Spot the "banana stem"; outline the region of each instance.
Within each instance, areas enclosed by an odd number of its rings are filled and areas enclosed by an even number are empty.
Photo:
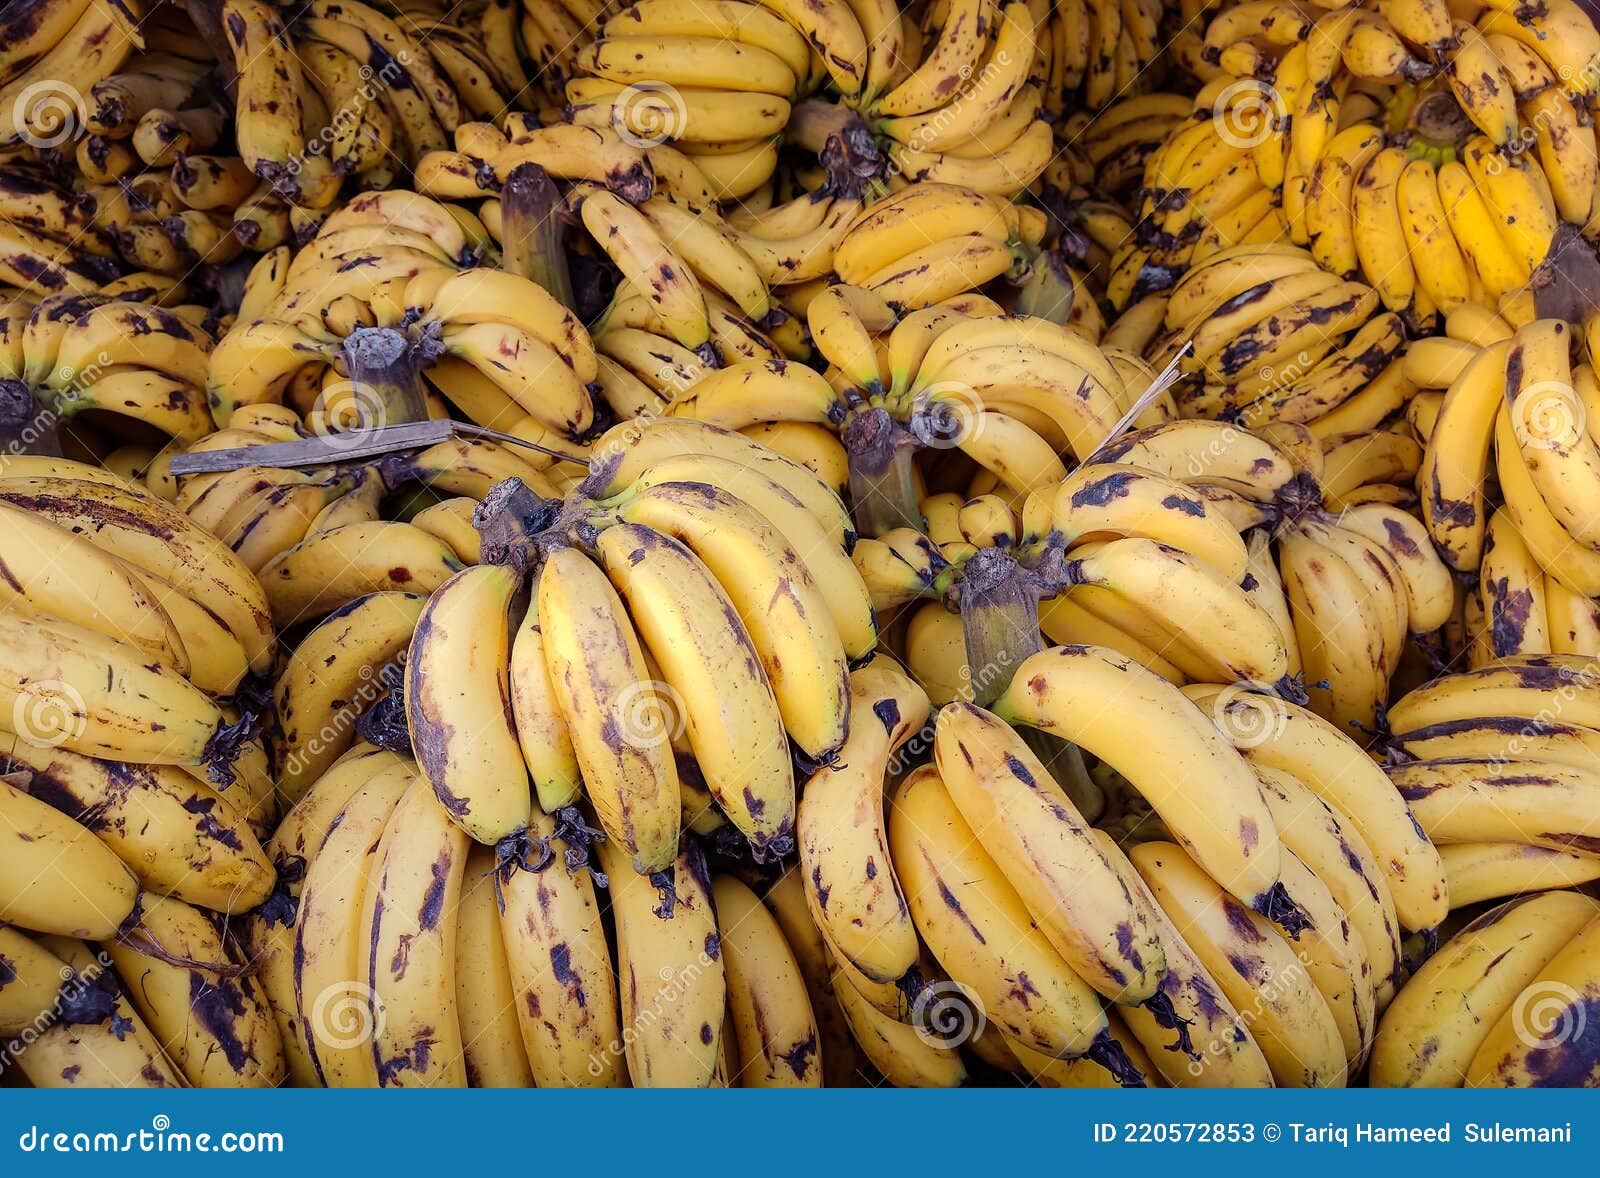
[[[876,538],[897,527],[921,528],[923,524],[912,463],[917,443],[913,435],[882,408],[872,407],[853,415],[840,433],[847,453],[854,512],[859,535]]]
[[[567,258],[565,232],[572,216],[557,187],[543,168],[533,163],[523,163],[514,168],[503,184],[501,195],[503,269],[536,282],[570,310],[578,309]]]
[[[1002,548],[983,548],[964,564],[960,606],[972,702],[987,708],[1005,692],[1022,661],[1045,648],[1038,621],[1038,604],[1047,591],[1042,580]],[[1075,745],[1036,729],[1023,729],[1024,740],[1056,778],[1079,811],[1090,821],[1096,820],[1105,808],[1105,794],[1089,774],[1081,752]]]
[[[348,375],[355,389],[364,427],[385,426],[427,420],[427,410],[421,377],[421,360],[419,350],[403,332],[393,328],[364,328],[356,328],[344,341],[342,349]]]
[[[0,379],[0,450],[6,453],[54,456],[58,457],[63,455],[59,431],[62,413],[48,408],[37,399],[29,386],[20,380]]]
[[[183,0],[183,8],[200,36],[215,56],[219,67],[218,73],[229,99],[237,101],[237,78],[232,51],[222,27],[221,6],[218,0]]]

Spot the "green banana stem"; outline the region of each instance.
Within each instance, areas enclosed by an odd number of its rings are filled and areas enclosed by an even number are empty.
[[[923,525],[913,468],[916,440],[909,430],[878,406],[858,411],[846,423],[840,435],[847,453],[855,519],[859,535],[876,538],[899,526],[920,530]]]
[[[343,341],[342,352],[349,378],[355,388],[364,427],[386,426],[427,420],[427,406],[421,378],[422,356],[419,348],[405,333],[393,328],[357,328]]]
[[[1046,590],[1042,581],[1004,549],[984,548],[975,553],[964,565],[960,599],[971,702],[988,707],[1006,691],[1016,670],[1025,659],[1045,648],[1038,621],[1038,605]],[[1090,775],[1080,750],[1069,742],[1035,729],[1022,729],[1023,739],[1052,773],[1082,815],[1093,822],[1105,808],[1105,795]]]
[[[513,169],[502,187],[501,198],[503,269],[536,282],[570,310],[578,309],[567,258],[565,235],[571,216],[565,201],[546,171],[535,163],[523,163]]]

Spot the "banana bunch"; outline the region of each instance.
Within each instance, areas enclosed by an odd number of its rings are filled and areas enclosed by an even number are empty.
[[[1594,846],[1593,699],[1590,658],[1576,655],[1525,655],[1496,660],[1469,672],[1442,676],[1411,691],[1389,708],[1389,778],[1408,800],[1420,824],[1466,881],[1466,895],[1496,897],[1586,880]]]
[[[491,52],[501,72],[516,82],[510,94],[533,97],[532,103],[523,97],[520,105],[532,107],[546,124],[560,122],[568,102],[566,88],[569,80],[577,75],[575,56],[588,42],[599,36],[606,20],[620,5],[614,0],[559,0],[551,5],[532,0],[490,0],[477,17],[484,47]],[[679,19],[693,20],[695,14],[682,14]]]
[[[255,732],[254,706],[248,719],[224,707],[248,675],[266,672],[274,656],[274,629],[262,585],[233,553],[177,510],[106,471],[65,459],[12,458],[0,483],[0,506],[17,521],[6,560],[13,569],[4,621],[9,652],[6,729],[25,744],[138,765],[187,766],[225,783],[240,776],[240,761]]]
[[[34,305],[28,315],[0,318],[0,381],[37,404],[39,426],[46,431],[68,428],[78,414],[88,411],[141,423],[168,437],[193,442],[213,429],[205,388],[212,338],[180,308],[175,310],[115,294],[52,294]]]
[[[1463,342],[1439,360],[1453,377],[1429,425],[1417,478],[1423,519],[1443,560],[1459,572],[1479,574],[1476,587],[1468,594],[1468,656],[1473,667],[1510,655],[1587,654],[1596,650],[1595,598],[1600,595],[1600,569],[1589,527],[1592,515],[1582,504],[1594,443],[1589,434],[1590,406],[1600,404],[1587,344],[1575,343],[1576,329],[1559,319],[1537,319],[1517,329],[1485,330],[1480,346]],[[1498,497],[1489,498],[1489,486],[1498,486]]]
[[[1186,378],[1173,391],[1184,416],[1231,419],[1251,428],[1279,422],[1315,427],[1321,436],[1325,418],[1341,424],[1339,415],[1386,395],[1383,390],[1403,375],[1395,365],[1407,335],[1400,315],[1379,310],[1380,293],[1364,282],[1343,279],[1320,266],[1313,252],[1284,242],[1232,246],[1195,260],[1168,292],[1163,331],[1146,349],[1148,362],[1158,369],[1175,358]]]
[[[870,598],[845,550],[851,528],[842,504],[812,473],[748,438],[696,422],[666,419],[622,423],[594,442],[588,478],[563,499],[541,498],[509,483],[485,503],[479,529],[494,540],[489,562],[461,571],[436,590],[423,610],[406,661],[406,710],[419,765],[452,817],[476,840],[493,845],[527,826],[530,784],[543,812],[568,819],[586,796],[607,835],[631,855],[635,871],[669,889],[682,826],[708,832],[727,825],[764,859],[792,846],[795,789],[789,741],[814,765],[831,762],[847,735],[846,669],[876,645]],[[504,697],[504,725],[484,731],[485,708]],[[535,566],[525,607],[519,566]]]
[[[1170,39],[1163,27],[1168,6],[1151,0],[1124,6],[1078,0],[1061,0],[1048,6],[1037,35],[1039,58],[1034,68],[1046,95],[1046,109],[1057,119],[1080,110],[1095,112],[1113,110],[1120,104],[1138,101],[1160,78],[1160,60]]]
[[[1140,198],[1134,230],[1113,253],[1106,290],[1108,300],[1120,311],[1153,293],[1168,289],[1191,266],[1281,242],[1288,233],[1281,197],[1260,179],[1253,164],[1252,134],[1234,127],[1261,117],[1250,105],[1251,94],[1218,95],[1216,109],[1196,103],[1194,111],[1174,121],[1163,139],[1146,155],[1139,183]],[[1126,123],[1111,139],[1113,143],[1129,137]]]
[[[589,385],[598,375],[595,353],[584,325],[539,284],[495,268],[468,268],[493,244],[481,222],[465,212],[402,189],[357,196],[328,218],[316,240],[289,260],[275,253],[262,258],[249,276],[238,322],[218,344],[208,375],[214,415],[225,427],[242,407],[288,403],[320,433],[446,414],[446,402],[482,424],[518,424],[531,436],[570,440],[586,433],[595,421]],[[397,358],[385,376],[351,369],[351,346],[382,340]]]
[[[119,0],[52,0],[43,4],[12,10],[0,24],[4,48],[0,50],[0,148],[20,144],[36,151],[61,144],[79,132],[86,115],[85,92],[116,71],[142,46],[139,5],[128,6]]]
[[[1600,176],[1595,136],[1585,117],[1597,85],[1586,65],[1600,48],[1600,35],[1578,4],[1561,0],[1536,12],[1514,13],[1489,6],[1457,14],[1430,0],[1411,0],[1374,10],[1351,7],[1318,13],[1267,2],[1239,4],[1216,16],[1206,33],[1206,50],[1223,72],[1202,91],[1225,140],[1244,144],[1264,187],[1278,192],[1289,239],[1311,248],[1324,268],[1343,277],[1360,273],[1381,292],[1386,306],[1425,327],[1463,303],[1504,304],[1547,259],[1558,226],[1589,224]]]
[[[282,865],[282,894],[250,918],[247,939],[285,1049],[288,1077],[299,1086],[435,1087],[816,1086],[826,1064],[835,1083],[852,1080],[853,1054],[833,987],[831,963],[808,918],[792,872],[769,882],[712,873],[699,842],[691,835],[671,861],[677,889],[671,920],[659,919],[657,890],[633,870],[626,849],[576,820],[549,815],[523,797],[525,831],[520,848],[476,846],[440,802],[420,762],[360,742],[324,770],[283,820],[272,847]]]
[[[1143,179],[1151,157],[1193,114],[1193,103],[1187,95],[1176,93],[1125,94],[1119,85],[1116,97],[1094,112],[1058,112],[1070,142],[1080,147],[1083,161],[1089,166],[1091,176],[1075,177],[1068,157],[1052,163],[1044,174],[1047,183],[1061,191],[1092,182],[1096,190],[1115,200],[1126,202]],[[1046,91],[1050,96],[1058,93],[1053,87]]]
[[[605,15],[598,31],[591,30],[572,55],[572,73],[565,83],[566,118],[572,123],[609,129],[645,148],[668,144],[689,157],[710,181],[720,199],[739,200],[768,182],[777,163],[779,141],[788,123],[793,102],[820,78],[813,76],[814,55],[803,31],[763,4],[729,0],[701,9],[671,0],[646,0]]]
[[[920,527],[918,459],[960,453],[974,495],[982,478],[1014,500],[1066,476],[1063,452],[1084,460],[1109,437],[1119,418],[1132,407],[1122,370],[1076,329],[1038,316],[1000,314],[1000,306],[981,294],[956,295],[925,306],[920,296],[901,313],[877,290],[841,283],[817,292],[805,308],[813,345],[830,367],[823,374],[791,364],[747,361],[727,366],[691,383],[672,413],[739,430],[770,422],[802,423],[837,430],[847,455],[858,530],[875,536],[896,527]],[[860,255],[841,250],[846,268]]]
[[[1370,1080],[1375,1087],[1583,1087],[1596,1085],[1595,1058],[1585,1033],[1585,1007],[1600,978],[1600,908],[1592,897],[1575,891],[1557,890],[1510,900],[1478,916],[1443,944],[1406,984],[1384,1016],[1373,1047]]]
[[[54,293],[89,294],[116,278],[122,269],[114,225],[103,215],[100,203],[92,194],[73,192],[36,167],[7,167],[0,177],[0,283],[34,299]]]

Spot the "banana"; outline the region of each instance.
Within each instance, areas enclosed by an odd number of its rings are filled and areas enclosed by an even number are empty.
[[[834,760],[813,774],[803,787],[795,825],[808,906],[816,923],[839,954],[872,983],[899,984],[909,999],[919,990],[917,934],[892,866],[883,801],[886,776],[900,748],[922,729],[930,703],[921,689],[884,656],[877,656],[849,678],[849,737]]]
[[[1464,1082],[1467,1087],[1549,1087],[1592,1086],[1596,1080],[1596,1061],[1584,1042],[1585,1026],[1582,1021],[1593,990],[1596,957],[1600,950],[1600,919],[1593,919],[1550,959],[1494,1025],[1469,1064]],[[1537,1003],[1540,1020],[1529,1027],[1529,1014]]]
[[[1422,491],[1422,514],[1444,561],[1458,571],[1474,571],[1480,562],[1488,518],[1483,496],[1483,481],[1489,462],[1496,418],[1504,399],[1504,377],[1511,342],[1505,341],[1482,349],[1448,389],[1416,479]]]
[[[1236,1007],[1254,1011],[1249,1030],[1271,1065],[1273,1078],[1280,1086],[1315,1087],[1342,1085],[1348,1069],[1336,1022],[1311,978],[1310,969],[1299,960],[1287,940],[1262,917],[1245,909],[1210,879],[1176,844],[1151,842],[1133,848],[1130,858],[1169,918],[1185,927],[1195,952]]]
[[[994,716],[969,704],[955,703],[941,710],[936,728],[935,756],[950,796],[984,848],[999,864],[1012,866],[1007,878],[1056,952],[1093,988],[1112,1000],[1133,1006],[1156,995],[1164,967],[1161,947],[1152,928],[1150,914],[1130,896],[1059,788],[1050,789],[1048,772],[1017,737],[1008,733]]]
[[[608,36],[694,36],[730,40],[761,48],[781,58],[798,78],[806,78],[811,69],[811,50],[802,33],[779,14],[742,0],[713,0],[687,8],[667,0],[643,0],[608,16],[604,27]]]
[[[410,765],[401,764],[374,775],[343,803],[303,873],[293,930],[292,971],[296,1024],[319,1083],[327,1087],[375,1087],[378,1079],[370,1043],[376,1023],[365,981],[367,966],[360,937],[364,915],[363,898],[372,878],[384,829],[418,776]]]
[[[525,827],[531,796],[511,708],[507,671],[511,603],[523,580],[513,569],[495,565],[476,565],[453,576],[435,591],[420,614],[406,659],[405,705],[408,725],[419,768],[448,814],[476,841],[493,846]]]
[[[1387,1004],[1403,980],[1399,924],[1394,902],[1373,853],[1354,825],[1293,775],[1257,762],[1253,765],[1286,847],[1328,890],[1349,921],[1362,946],[1360,985],[1371,989],[1378,1010]],[[1368,1035],[1372,1031],[1371,1011],[1365,1011]]]
[[[837,983],[838,1000],[856,1042],[873,1067],[892,1084],[901,1088],[957,1088],[966,1081],[967,1073],[960,1052],[930,1039],[925,1031],[892,1018],[863,996],[847,976],[842,976]]]
[[[361,904],[361,925],[357,943],[365,960],[359,962],[373,1030],[367,1045],[379,1087],[466,1087],[460,1026],[455,1007],[455,937],[469,839],[439,803],[431,786],[419,776],[403,795],[384,828],[372,860]]]
[[[735,1036],[736,1072],[728,1081],[742,1087],[820,1087],[823,1073],[817,1025],[801,970],[779,924],[747,886],[731,876],[717,876],[712,884],[727,992],[729,1021]]]
[[[1414,635],[1435,631],[1448,620],[1453,601],[1453,585],[1447,568],[1434,552],[1425,529],[1416,516],[1387,504],[1368,504],[1346,510],[1339,517],[1339,527],[1354,532],[1383,547],[1394,560],[1405,582],[1409,629]]]
[[[624,847],[608,839],[598,845],[599,856],[608,879],[615,924],[623,1024],[635,1033],[623,1041],[628,1071],[635,1087],[706,1087],[711,1081],[719,1053],[719,1041],[726,1010],[727,984],[710,878],[702,849],[690,842],[680,850],[672,866],[676,894],[659,905],[651,882],[633,870]]]
[[[48,936],[39,942],[73,977],[63,985],[63,1015],[38,1032],[24,1050],[13,1057],[29,1082],[39,1088],[75,1087],[92,1088],[176,1088],[185,1085],[152,1032],[129,1003],[107,960],[80,940]]]
[[[1544,574],[1505,510],[1496,510],[1490,521],[1478,588],[1488,633],[1489,650],[1494,658],[1525,654],[1542,654],[1551,649]]]
[[[170,616],[140,578],[116,557],[107,554],[82,537],[9,504],[0,504],[0,522],[8,531],[4,563],[8,572],[0,596],[25,612],[45,613],[136,647],[186,674],[191,670],[186,647]]]
[[[1485,137],[1477,136],[1467,142],[1460,153],[1479,193],[1496,220],[1496,227],[1511,252],[1530,273],[1538,267],[1548,253],[1559,219],[1550,187],[1543,174],[1501,153]]]
[[[911,774],[896,791],[889,814],[890,848],[917,928],[954,981],[972,990],[987,1016],[1001,1022],[1011,1039],[1051,1057],[1074,1057],[1104,1050],[1110,1033],[1095,992],[1070,967],[1034,925],[1021,897],[1007,882],[998,864],[986,853],[934,769],[925,767]],[[1029,987],[1019,987],[1022,976],[1029,978]],[[1022,998],[1018,988],[1036,991]]]
[[[1003,243],[1009,237],[1003,209],[995,199],[956,184],[929,182],[911,185],[902,192],[871,206],[855,217],[834,255],[834,269],[850,285],[863,286],[872,276],[912,254],[935,243],[955,237],[979,236]]]
[[[138,910],[138,888],[133,876],[112,851],[90,831],[51,806],[8,783],[0,782],[0,835],[7,849],[5,874],[0,879],[0,919],[37,932],[99,940],[116,935]]]
[[[564,547],[549,554],[537,577],[536,600],[547,669],[554,696],[566,724],[587,793],[607,834],[633,856],[633,870],[646,875],[668,872],[677,857],[679,810],[678,776],[670,754],[671,725],[651,684],[640,642],[622,602],[602,571],[576,550]]]
[[[1385,147],[1371,156],[1358,173],[1351,193],[1351,221],[1355,250],[1364,276],[1379,292],[1384,306],[1393,311],[1403,311],[1411,305],[1419,282],[1418,273],[1409,255],[1399,195],[1400,180],[1408,165],[1406,152],[1396,147]]]
[[[1439,848],[1445,866],[1453,907],[1463,907],[1492,899],[1502,899],[1527,893],[1575,887],[1600,877],[1600,860],[1574,853],[1512,843],[1461,843]]]
[[[1374,1044],[1370,1068],[1370,1083],[1382,1087],[1457,1087],[1466,1080],[1475,1055],[1519,995],[1581,930],[1592,923],[1600,909],[1593,900],[1572,892],[1553,892],[1512,900],[1483,914],[1456,934],[1417,971],[1385,1013]]]
[[[830,506],[826,517],[819,519],[817,513],[780,483],[771,470],[752,467],[715,454],[666,457],[655,462],[634,481],[634,486],[649,487],[660,483],[702,481],[734,495],[767,519],[802,559],[825,597],[847,655],[853,660],[867,656],[877,645],[877,633],[869,595],[851,567],[846,552],[853,535],[830,526],[838,517]],[[821,487],[807,487],[811,500],[823,500]]]
[[[247,803],[234,788],[219,792],[177,768],[99,761],[64,750],[36,746],[9,736],[0,743],[0,760],[25,780],[27,792],[73,818],[95,834],[125,863],[143,888],[219,912],[250,910],[266,900],[273,890],[273,869],[246,820]]]
[[[1508,761],[1453,758],[1443,761],[1422,761],[1390,767],[1390,779],[1410,806],[1418,822],[1435,843],[1494,841],[1525,843],[1557,850],[1590,848],[1598,831],[1593,817],[1593,798],[1600,782],[1590,770],[1529,760]]]
[[[306,130],[302,123],[303,74],[284,25],[274,9],[259,0],[223,0],[219,20],[238,76],[239,104],[237,134],[241,155],[251,172],[268,181],[293,185],[293,165],[306,151]]]
[[[595,189],[586,193],[578,210],[585,226],[635,289],[643,293],[667,326],[671,336],[686,348],[697,349],[709,342],[710,330],[703,293],[692,269],[639,211],[608,191]]]
[[[848,98],[861,94],[868,78],[870,50],[866,33],[846,0],[753,0],[757,4],[779,16],[803,34],[820,60],[835,88]]]
[[[7,653],[7,673],[0,681],[0,708],[9,703],[9,727],[19,727],[23,738],[83,753],[149,764],[199,764],[212,756],[211,742],[224,723],[217,705],[186,680],[177,669],[117,640],[75,624],[13,613],[0,616],[0,645]]]
[[[793,837],[794,783],[781,714],[755,648],[730,600],[707,568],[682,543],[639,525],[623,525],[602,531],[595,546],[608,576],[628,607],[643,646],[661,669],[675,705],[683,712],[672,721],[682,725],[702,776],[721,809],[750,842],[757,859],[784,852]]]
[[[523,758],[541,809],[551,815],[575,803],[583,791],[576,753],[556,699],[547,663],[539,609],[535,606],[527,609],[511,640],[508,671],[510,705]]]
[[[627,1079],[619,1017],[617,984],[590,872],[558,858],[543,866],[508,863],[502,867],[497,887],[503,902],[500,919],[521,1039],[536,1084],[542,1087],[625,1086]],[[529,823],[529,837],[553,851],[559,831],[555,819],[536,810]]]
[[[52,13],[40,12],[38,26],[29,28],[33,7],[16,12],[17,25],[7,29],[6,48],[8,58],[14,50],[10,35],[14,32],[21,38],[15,49],[33,45],[37,54],[15,78],[10,68],[0,74],[6,81],[0,88],[0,145],[28,144],[32,138],[67,138],[77,129],[77,111],[66,116],[68,123],[63,134],[61,104],[64,90],[73,96],[75,107],[85,106],[82,94],[90,92],[94,84],[115,73],[141,43],[136,14],[117,0],[95,0],[67,22],[65,11],[55,5],[57,20],[46,20]],[[52,44],[38,40],[46,29],[62,30]],[[60,80],[73,79],[70,87]]]
[[[1065,558],[1063,572],[1069,584],[1107,589],[1134,603],[1171,635],[1205,635],[1204,642],[1192,644],[1218,681],[1239,680],[1265,685],[1278,684],[1290,673],[1284,638],[1271,617],[1218,569],[1182,551],[1142,537],[1131,537],[1083,547]]]
[[[1583,427],[1584,410],[1580,392],[1575,386],[1583,374],[1575,373],[1570,361],[1571,328],[1560,320],[1541,319],[1522,327],[1512,339],[1506,360],[1506,401],[1516,439],[1529,474],[1552,514],[1580,542],[1591,547],[1600,546],[1600,526],[1587,504],[1600,486],[1600,449]]]
[[[642,525],[682,542],[704,564],[729,597],[761,659],[788,733],[814,763],[827,763],[844,740],[847,721],[847,663],[842,641],[820,589],[799,557],[770,522],[734,496],[703,483],[663,483],[623,496],[614,510],[622,522]]]
[[[301,641],[287,660],[274,686],[275,711],[283,735],[279,747],[278,787],[289,801],[295,801],[351,746],[356,720],[400,679],[398,660],[404,656],[427,600],[416,594],[385,592],[359,598],[327,617]]]
[[[1060,735],[1112,764],[1151,802],[1166,823],[1216,879],[1228,881],[1228,890],[1261,912],[1294,924],[1294,905],[1284,894],[1277,873],[1278,846],[1275,828],[1253,775],[1207,720],[1168,683],[1119,655],[1094,647],[1062,647],[1033,656],[1019,667],[1011,685],[995,706],[996,714],[1009,722],[1026,723]],[[1115,716],[1146,730],[1163,730],[1170,737],[1159,754],[1145,743],[1117,739],[1121,724],[1089,725],[1089,715]],[[1179,780],[1206,780],[1216,795],[1201,796],[1179,785]]]
[[[469,1086],[481,1088],[529,1088],[535,1080],[519,1035],[516,1003],[500,921],[496,853],[487,847],[476,847],[469,853],[457,930],[456,959],[457,1011],[465,1047],[465,1064]]]
[[[260,578],[279,626],[322,618],[361,597],[379,591],[433,592],[461,569],[461,563],[447,546],[416,526],[392,520],[367,523],[355,523],[310,536],[277,556],[261,569]]]
[[[221,931],[208,914],[172,898],[145,896],[141,906],[142,940],[103,940],[100,945],[127,986],[128,996],[183,1077],[195,1087],[270,1088],[282,1083],[287,1068],[281,1037],[261,983],[234,961]]]

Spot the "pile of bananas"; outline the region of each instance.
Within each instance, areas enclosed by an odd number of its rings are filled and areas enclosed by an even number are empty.
[[[1598,33],[1578,6],[1273,0],[470,0],[38,0],[0,13],[0,782],[0,1082],[41,1086],[1059,1086],[1600,1085],[1584,1015],[1600,982],[1600,497]]]

